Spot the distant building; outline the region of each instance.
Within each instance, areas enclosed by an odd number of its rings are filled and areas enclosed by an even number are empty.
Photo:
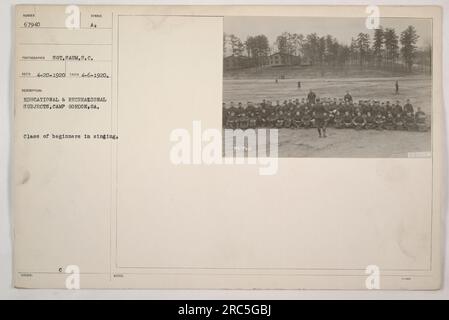
[[[302,66],[311,66],[312,64],[312,60],[310,58],[304,57],[302,59],[301,57],[300,64]]]
[[[223,62],[224,70],[229,70],[247,68],[254,66],[254,60],[246,56],[238,56],[230,55],[232,56],[225,57]]]
[[[232,70],[248,68],[259,66],[259,67],[280,66],[286,66],[301,65],[301,58],[298,56],[278,52],[267,56],[261,56],[257,58],[251,58],[247,56],[236,56],[232,55],[228,56],[223,59],[223,64],[224,70]]]
[[[268,57],[268,65],[271,66],[299,65],[301,62],[301,60],[299,56],[297,56],[289,54],[277,52],[269,56]]]

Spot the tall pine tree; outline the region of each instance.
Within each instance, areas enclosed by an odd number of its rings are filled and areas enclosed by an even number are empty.
[[[401,33],[400,40],[402,46],[401,51],[402,56],[406,67],[408,72],[411,72],[416,52],[416,43],[419,37],[416,32],[415,28],[411,25]]]
[[[373,43],[373,48],[372,48],[376,66],[380,66],[382,63],[382,58],[384,43],[384,31],[381,25],[378,29],[375,29]]]

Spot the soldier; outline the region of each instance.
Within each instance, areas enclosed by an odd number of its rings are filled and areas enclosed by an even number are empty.
[[[393,115],[398,116],[396,115],[401,114],[402,116],[403,110],[403,109],[401,105],[400,106],[400,101],[398,100],[397,99],[396,103],[393,108]]]
[[[301,112],[301,116],[304,112],[307,104],[304,98],[303,99],[302,97],[301,102],[299,106],[299,111]]]
[[[394,119],[395,130],[403,130],[404,128],[404,120],[402,114],[403,113],[397,113]]]
[[[280,103],[278,99],[276,102],[276,106],[275,104],[274,109],[277,113],[281,108]]]
[[[344,105],[345,102],[343,98],[339,98],[338,100],[338,104],[340,105]]]
[[[358,103],[354,103],[355,107],[355,114],[356,116],[358,112],[359,112],[363,114],[363,109],[365,105],[365,101],[361,100],[359,100]]]
[[[274,105],[273,107],[272,101],[268,100],[266,103],[266,108],[265,108],[268,114],[269,115],[274,109]]]
[[[328,104],[328,111],[335,111],[337,107],[337,105],[338,103],[336,98],[332,99],[329,99]]]
[[[249,112],[249,128],[255,129],[257,126],[257,119],[255,110]]]
[[[373,107],[372,110],[372,115],[375,117],[380,111],[380,106],[378,101],[374,101]]]
[[[311,90],[310,90],[307,96],[307,100],[309,104],[309,105],[314,104],[315,104],[316,98],[316,94]]]
[[[249,118],[245,112],[242,112],[239,117],[238,124],[238,128],[244,130],[248,129],[249,127]]]
[[[387,114],[385,102],[382,102],[379,108],[378,112],[382,114],[382,116],[385,116]]]
[[[395,93],[396,95],[399,94],[399,85],[398,80],[396,80],[395,85]]]
[[[371,112],[368,111],[364,116],[366,123],[366,129],[371,129],[375,128],[376,125],[374,121],[374,117],[372,116]]]
[[[343,128],[343,118],[340,112],[340,111],[337,110],[334,117],[334,124],[335,128],[339,129]]]
[[[285,115],[286,111],[287,112],[289,107],[288,104],[287,100],[284,100],[283,104],[281,108],[281,109]]]
[[[393,108],[391,104],[390,106],[390,101],[388,101],[386,102],[385,111],[387,115],[387,117],[389,112],[392,113],[393,113]]]
[[[328,115],[327,118],[328,118],[327,122],[327,126],[331,126],[334,125],[335,121],[335,116],[337,111],[336,107],[331,106],[333,105],[328,105],[327,107],[327,111]]]
[[[298,107],[298,109],[295,112],[293,118],[293,123],[296,128],[300,128],[302,124],[302,114]]]
[[[331,121],[332,119],[333,121],[333,116],[331,117],[330,113],[326,111],[323,115],[324,116],[323,119],[324,123],[323,128],[323,137],[325,138],[327,137],[326,132],[326,130],[328,126]]]
[[[404,117],[404,124],[405,128],[409,131],[415,131],[418,129],[416,124],[415,119],[412,113],[411,112],[407,112]]]
[[[276,111],[272,110],[269,116],[268,117],[267,122],[270,128],[272,128],[276,127],[276,122],[277,118]]]
[[[351,128],[353,125],[353,121],[352,123],[353,118],[350,113],[349,111],[345,111],[345,113],[343,117],[343,126],[346,128]]]
[[[255,110],[255,108],[253,104],[249,101],[247,102],[246,111],[247,113],[254,112]]]
[[[415,120],[417,127],[418,131],[423,132],[428,130],[426,123],[426,114],[422,111],[420,107],[418,107],[417,111],[415,114]]]
[[[335,110],[340,112],[341,116],[344,108],[344,104],[342,99],[341,99],[337,102]]]
[[[409,113],[414,114],[414,109],[411,103],[410,104],[410,99],[407,99],[403,109],[404,109],[404,112]]]
[[[296,102],[293,102],[291,99],[289,102],[289,106],[288,111],[291,113],[293,113],[296,107]]]
[[[238,105],[237,111],[240,116],[244,111],[244,110],[243,106],[241,102],[239,102]]]
[[[310,128],[312,125],[312,116],[308,107],[306,106],[305,108],[304,115],[303,115],[301,120],[302,122],[302,126],[305,128]]]
[[[293,123],[292,122],[292,116],[293,112],[289,110],[283,115],[285,115],[284,118],[284,127],[287,128],[291,128]]]
[[[353,101],[353,99],[349,92],[350,91],[346,91],[346,93],[344,97],[344,101],[350,103],[354,102]]]
[[[351,103],[353,102],[348,102],[349,110],[349,112],[351,115],[352,116],[356,115],[357,104]]]
[[[341,112],[341,113],[345,114],[347,112],[351,112],[350,109],[349,103],[346,101],[345,101],[340,110]]]
[[[375,128],[378,130],[383,130],[384,126],[385,119],[384,115],[380,112],[378,113],[377,113],[374,120],[375,124]]]
[[[238,119],[235,108],[233,109],[231,109],[233,107],[231,107],[229,112],[229,114],[227,117],[227,122],[226,127],[232,129],[237,129],[238,125],[237,124],[237,119]]]
[[[384,128],[387,130],[393,130],[395,128],[394,117],[392,113],[393,112],[387,112],[387,116],[385,117]]]
[[[258,126],[262,127],[266,127],[267,125],[267,119],[268,115],[267,108],[265,107],[261,107],[261,108],[258,114],[257,113],[257,118]]]
[[[362,110],[362,113],[366,114],[370,113],[372,114],[374,109],[374,105],[372,101],[368,101],[364,106]]]
[[[362,115],[360,111],[359,111],[352,121],[353,125],[354,126],[356,130],[360,130],[365,128],[366,122],[365,118]]]
[[[324,106],[320,101],[318,98],[313,110],[313,116],[315,120],[315,125],[317,128],[320,139],[322,137],[326,138],[326,126],[325,117],[327,112]]]
[[[361,106],[361,102],[357,103],[356,102],[353,106],[352,113],[356,116],[359,112],[362,113]]]
[[[276,128],[282,128],[284,124],[284,114],[282,110],[280,110],[276,115]]]

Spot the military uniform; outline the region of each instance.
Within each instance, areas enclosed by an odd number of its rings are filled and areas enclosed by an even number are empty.
[[[428,130],[426,123],[426,114],[418,108],[418,110],[415,115],[415,120],[417,127],[418,131],[423,132]]]
[[[349,112],[347,111],[343,117],[343,124],[345,128],[351,128],[353,125],[353,118]]]
[[[276,122],[277,118],[276,113],[275,111],[272,111],[268,118],[267,122],[268,122],[270,128],[272,128],[276,127]]]
[[[404,112],[407,113],[411,113],[412,115],[414,114],[414,110],[412,104],[408,103],[407,102],[404,106]]]
[[[295,113],[293,117],[293,123],[296,128],[300,128],[302,125],[302,116],[301,112],[298,107],[298,109]]]
[[[307,100],[309,104],[315,104],[316,98],[316,94],[312,91],[311,90],[307,96]]]
[[[375,127],[377,130],[381,130],[385,127],[383,127],[385,120],[385,118],[382,113],[379,112],[375,117],[374,121],[375,123]]]
[[[394,116],[401,115],[402,115],[403,111],[403,108],[402,107],[398,102],[395,106],[394,104],[393,110],[393,114]]]
[[[337,111],[334,117],[334,120],[333,118],[335,128],[339,129],[343,128],[343,117],[339,111]]]
[[[240,114],[238,122],[239,126],[240,129],[245,130],[249,128],[249,118],[246,114],[245,112],[244,112]]]
[[[416,131],[417,129],[417,125],[415,121],[415,119],[412,114],[413,113],[408,112],[404,117],[404,122],[405,128],[409,131]]]
[[[258,112],[257,116],[258,126],[262,127],[266,127],[267,125],[267,121],[268,113],[266,107],[262,107],[260,111]]]
[[[404,128],[404,120],[401,113],[399,113],[395,116],[394,120],[395,128],[397,130],[403,130]]]
[[[253,112],[250,112],[249,117],[249,128],[255,129],[257,126],[257,119],[255,111],[251,111]]]
[[[366,123],[365,128],[367,129],[371,129],[375,128],[375,125],[374,118],[369,111],[368,113],[364,115]]]
[[[236,112],[236,110],[231,110],[233,109],[229,110],[229,114],[227,117],[227,122],[226,127],[230,129],[237,129],[238,125],[237,121],[238,119]]]
[[[354,127],[358,130],[363,129],[365,128],[366,122],[365,118],[360,113],[354,117],[353,122]]]
[[[305,128],[310,128],[312,125],[312,118],[313,120],[311,113],[310,115],[310,111],[306,108],[303,116],[302,117],[301,122],[302,120],[302,126]]]
[[[384,127],[385,129],[389,130],[393,130],[395,128],[395,124],[394,117],[390,111],[385,118]]]
[[[345,102],[352,103],[353,99],[351,95],[348,93],[346,95],[345,93],[344,100]]]
[[[325,118],[326,110],[323,104],[319,102],[318,101],[314,107],[313,112],[313,113],[315,121],[315,125],[318,129],[319,137],[324,136],[322,137],[326,137],[326,125]]]
[[[276,121],[275,126],[278,128],[282,128],[284,124],[284,114],[282,110],[280,110],[276,115]]]

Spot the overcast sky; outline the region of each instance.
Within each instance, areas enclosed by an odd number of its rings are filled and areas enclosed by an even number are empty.
[[[269,38],[270,47],[275,41],[277,36],[284,32],[296,33],[306,35],[314,32],[321,36],[329,34],[335,37],[339,43],[346,44],[350,44],[351,37],[355,37],[361,32],[370,34],[371,40],[375,30],[367,29],[365,25],[365,18],[337,18],[297,17],[224,17],[224,32],[228,34],[233,34],[239,37],[243,42],[250,35],[264,34]],[[399,34],[410,25],[414,26],[420,36],[417,45],[419,47],[431,44],[431,19],[401,18],[380,18],[380,25],[386,28],[394,28],[399,37]]]

